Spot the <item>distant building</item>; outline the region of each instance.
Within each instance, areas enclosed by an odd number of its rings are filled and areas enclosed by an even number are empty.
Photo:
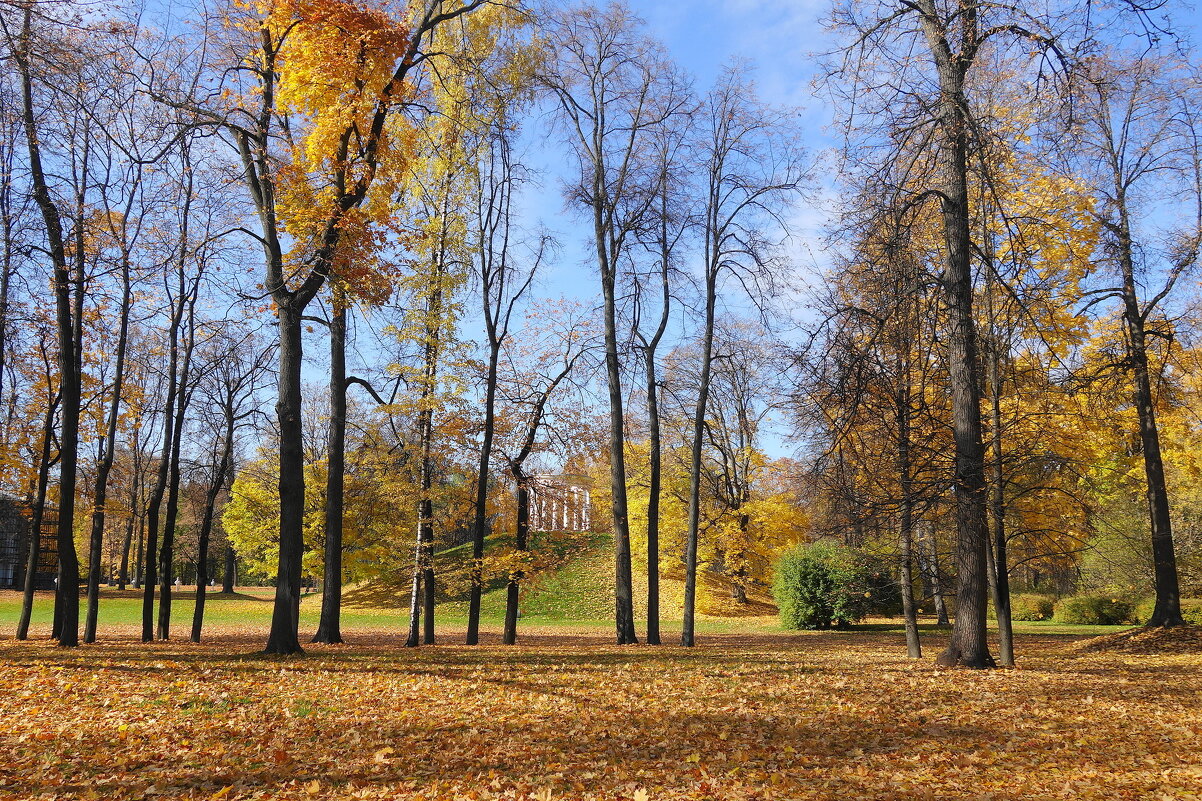
[[[530,530],[535,531],[556,531],[583,532],[592,530],[591,490],[592,482],[587,476],[574,474],[542,474],[534,476],[532,483],[530,505]]]
[[[27,503],[8,494],[0,493],[0,589],[23,589],[32,520],[32,513]],[[54,589],[58,566],[57,541],[57,510],[52,507],[45,507],[42,522],[42,534],[39,540],[39,556],[34,581],[35,589]]]

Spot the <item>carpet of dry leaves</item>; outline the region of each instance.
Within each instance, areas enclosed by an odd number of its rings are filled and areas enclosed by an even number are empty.
[[[41,642],[0,641],[0,798],[79,799],[637,799],[1202,799],[1202,652],[1141,654],[1126,650],[1091,651],[1054,637],[1020,637],[1020,669],[981,672],[936,670],[930,658],[910,663],[897,635],[869,633],[707,638],[698,649],[611,646],[605,636],[545,630],[516,647],[442,645],[406,651],[394,635],[356,636],[361,644],[310,647],[307,658],[275,659],[254,655],[260,639],[230,631],[204,646],[170,643],[146,647],[129,639],[67,652]]]

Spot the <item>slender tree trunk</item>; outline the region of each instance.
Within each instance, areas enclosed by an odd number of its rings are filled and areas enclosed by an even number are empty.
[[[347,317],[343,298],[335,296],[329,328],[331,360],[330,373],[330,412],[327,449],[328,464],[325,509],[325,540],[322,605],[318,629],[311,642],[331,644],[343,642],[340,626],[342,583],[343,522],[345,469],[345,439],[347,408],[346,393],[346,345]]]
[[[118,591],[125,591],[129,582],[129,569],[130,555],[133,542],[133,533],[135,522],[135,516],[131,513],[127,518],[121,553],[120,565],[118,573]]]
[[[701,468],[703,441],[711,375],[716,291],[717,267],[707,262],[706,291],[706,316],[702,345],[700,382],[694,415],[690,459],[690,490],[685,562],[686,573],[681,645],[688,647],[695,646],[695,615],[700,513]]]
[[[479,641],[479,626],[480,610],[483,587],[483,565],[489,472],[495,427],[495,407],[498,366],[501,342],[490,330],[489,360],[486,379],[484,415],[481,450],[479,459],[472,533],[473,540],[472,569],[466,644],[475,646]]]
[[[95,642],[97,629],[101,558],[105,525],[108,479],[114,462],[117,427],[121,406],[130,312],[132,297],[129,260],[122,258],[122,295],[117,346],[115,358],[112,394],[108,411],[107,429],[101,444],[101,455],[98,461],[94,492],[89,553],[89,569],[87,591],[87,608],[84,641],[88,643]]]
[[[61,646],[70,647],[78,644],[79,567],[74,542],[74,512],[77,471],[81,395],[79,342],[75,322],[76,312],[81,306],[82,285],[74,287],[77,294],[73,303],[72,290],[79,277],[73,278],[68,262],[61,216],[48,186],[42,164],[41,146],[33,100],[33,81],[31,64],[33,3],[24,6],[21,39],[13,54],[20,74],[22,97],[22,115],[34,201],[40,210],[46,230],[47,243],[52,267],[59,351],[62,432],[59,439],[59,515],[58,524],[59,582],[55,606],[61,610],[56,635]]]
[[[157,636],[163,640],[169,639],[172,601],[172,585],[174,558],[174,541],[178,510],[181,450],[184,426],[191,393],[189,387],[192,355],[195,343],[195,308],[198,294],[201,264],[195,265],[198,272],[189,287],[185,274],[189,236],[191,206],[194,196],[191,170],[185,184],[183,207],[181,211],[180,250],[177,264],[178,274],[178,321],[187,328],[182,337],[182,356],[172,360],[173,365],[179,365],[179,375],[172,378],[176,381],[175,406],[167,405],[164,417],[164,429],[171,428],[166,508],[159,559],[160,605],[158,617]],[[177,325],[171,346],[178,351],[181,337]],[[154,557],[150,552],[147,559]]]
[[[409,629],[405,647],[418,647],[421,643],[421,621],[422,611],[421,596],[423,574],[422,565],[423,542],[422,537],[422,528],[419,522],[415,539],[413,573],[412,578],[409,617]]]
[[[145,550],[147,531],[147,516],[143,514],[138,525],[138,538],[136,554],[136,561],[134,585],[134,589],[140,589],[144,583],[145,555]]]
[[[1000,355],[996,343],[989,350],[988,374],[990,398],[992,464],[991,468],[990,507],[992,527],[992,543],[987,543],[987,569],[991,593],[999,630],[999,661],[1001,665],[1010,667],[1014,665],[1013,637],[1007,556],[1005,517],[1005,493],[1002,440]]]
[[[604,223],[602,206],[599,200],[593,203],[595,240],[602,284],[606,378],[609,406],[609,444],[612,518],[615,548],[615,624],[617,645],[638,643],[635,631],[633,604],[633,586],[624,447],[625,440],[623,402],[617,334],[615,284],[618,265],[611,260],[610,231]],[[595,168],[594,187],[597,199],[603,196],[599,183],[602,171]]]
[[[920,540],[919,549],[920,565],[925,561],[924,577],[930,592],[938,626],[943,627],[951,626],[943,594],[942,573],[940,566],[938,544],[935,537],[934,528],[930,522],[925,522],[925,536]],[[927,554],[923,555],[923,544],[929,545]]]
[[[900,585],[908,657],[916,659],[922,656],[917,620],[917,615],[913,597],[913,579],[911,569],[912,559],[911,555],[913,534],[913,506],[914,496],[910,460],[910,408],[908,385],[898,393],[897,403],[898,440],[897,461],[900,488],[899,529],[900,553]],[[908,371],[903,370],[899,380],[909,382]]]
[[[234,549],[228,543],[224,550],[224,565],[222,591],[225,594],[231,594],[235,592],[236,580],[236,555]]]
[[[142,555],[143,580],[142,637],[143,642],[154,641],[154,603],[157,580],[156,561],[159,555],[158,542],[161,509],[170,476],[171,456],[173,451],[174,415],[178,385],[178,340],[182,306],[177,306],[173,313],[169,331],[168,386],[163,415],[163,441],[155,480],[146,508],[146,533]]]
[[[172,424],[174,428],[170,453],[166,505],[159,558],[160,605],[158,614],[157,637],[162,640],[169,640],[174,564],[174,537],[178,514],[182,436],[189,396],[187,387],[192,344],[190,336],[186,347],[179,379],[179,390],[176,397],[177,407]]]
[[[649,447],[649,493],[647,513],[647,619],[646,642],[650,645],[660,645],[660,602],[659,527],[662,472],[661,435],[658,402],[655,349],[649,346],[645,351],[645,358]]]
[[[37,484],[30,530],[29,547],[23,584],[23,594],[21,611],[16,634],[16,640],[27,640],[35,594],[36,576],[41,547],[41,532],[48,487],[49,472],[51,465],[50,455],[56,399],[52,398],[47,408],[43,426],[41,453],[37,476]]]
[[[1168,495],[1155,410],[1155,397],[1147,352],[1144,311],[1140,308],[1138,292],[1135,280],[1134,247],[1127,213],[1125,192],[1119,188],[1118,252],[1123,281],[1124,321],[1127,331],[1128,358],[1134,381],[1134,398],[1139,420],[1139,430],[1146,482],[1146,495],[1149,512],[1156,600],[1152,615],[1146,626],[1168,627],[1184,625],[1181,610],[1179,585]]]
[[[529,497],[528,478],[519,470],[513,471],[516,485],[516,513],[515,548],[519,554],[525,554],[528,549],[529,507]],[[507,645],[516,644],[516,634],[519,611],[520,587],[525,572],[519,568],[510,573],[507,586],[506,609],[504,622],[503,643]]]
[[[200,643],[209,575],[208,570],[208,557],[210,537],[215,513],[217,498],[226,483],[232,462],[235,427],[234,412],[232,406],[226,409],[225,439],[216,476],[206,495],[205,506],[198,539],[198,551],[195,605],[190,638],[191,642]]]
[[[423,644],[435,644],[435,594],[433,484],[434,397],[437,388],[441,333],[442,293],[440,288],[434,292],[431,299],[432,324],[428,325],[425,358],[426,381],[423,390],[423,401],[419,419],[421,460],[421,500],[419,506],[419,529],[421,541],[422,594],[423,616]]]
[[[280,543],[276,587],[271,628],[265,649],[265,653],[287,655],[304,653],[298,637],[301,569],[303,548],[304,487],[301,412],[301,378],[302,344],[301,311],[290,299],[277,298],[280,337],[277,415],[280,439]]]

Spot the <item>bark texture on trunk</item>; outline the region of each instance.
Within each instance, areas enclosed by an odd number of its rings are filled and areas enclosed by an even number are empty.
[[[897,456],[897,465],[901,495],[898,519],[898,530],[900,550],[899,562],[900,586],[908,657],[916,659],[922,656],[917,620],[917,614],[913,596],[912,555],[914,491],[910,457],[910,407],[908,386],[909,376],[904,373],[901,379],[906,387],[898,393],[897,406],[898,439]]]
[[[279,326],[279,353],[278,395],[276,410],[280,441],[279,456],[280,541],[276,587],[270,631],[264,651],[269,654],[291,655],[304,653],[298,638],[301,566],[303,552],[304,462],[302,443],[301,405],[302,328],[300,310],[295,302],[281,302],[277,299]]]
[[[523,555],[528,549],[529,515],[529,490],[528,477],[518,468],[512,471],[516,486],[516,504],[515,549]],[[506,606],[503,635],[503,643],[507,645],[516,644],[521,582],[524,577],[524,571],[517,569],[511,572],[507,585]]]
[[[106,430],[101,442],[94,487],[89,554],[89,570],[87,586],[87,608],[84,641],[90,643],[95,642],[98,616],[101,557],[105,527],[108,480],[115,459],[115,443],[123,390],[125,362],[132,297],[131,275],[128,253],[124,253],[121,264],[122,288],[117,346]],[[121,584],[123,589],[125,563],[123,559]]]
[[[1167,486],[1155,410],[1155,394],[1147,350],[1146,311],[1141,309],[1135,277],[1134,245],[1126,204],[1126,196],[1121,187],[1117,190],[1119,220],[1117,228],[1118,252],[1122,276],[1124,309],[1123,318],[1127,333],[1127,355],[1134,382],[1134,399],[1139,419],[1139,431],[1146,483],[1146,495],[1150,521],[1155,593],[1155,606],[1147,626],[1171,627],[1184,625],[1181,609],[1179,583]]]
[[[633,585],[624,446],[625,441],[623,400],[616,320],[615,264],[611,263],[606,241],[609,231],[602,223],[601,207],[594,206],[595,232],[602,285],[606,379],[609,413],[609,444],[612,520],[615,548],[615,629],[617,645],[638,643],[635,628],[633,602]]]
[[[1005,518],[1005,478],[1003,462],[1001,403],[1002,394],[1000,356],[995,344],[989,351],[989,367],[988,372],[990,400],[992,462],[990,480],[990,514],[992,525],[991,541],[986,547],[988,579],[999,631],[999,664],[1009,667],[1014,665],[1013,635]]]
[[[222,592],[226,594],[231,594],[235,592],[236,580],[236,554],[232,546],[227,544],[224,550],[224,567],[222,581]]]
[[[342,583],[343,527],[345,470],[345,439],[347,410],[346,351],[347,318],[345,304],[336,297],[329,327],[331,363],[329,380],[330,414],[328,425],[327,458],[328,464],[325,509],[325,544],[321,611],[318,629],[311,642],[331,644],[343,642],[340,626]]]
[[[495,411],[498,365],[500,354],[500,342],[496,340],[495,330],[490,330],[489,360],[486,377],[484,416],[481,449],[479,458],[472,530],[472,569],[466,644],[475,645],[479,643],[479,628],[480,608],[483,589],[483,566],[488,488],[495,424]]]
[[[209,545],[215,515],[218,496],[226,485],[232,471],[235,426],[234,411],[232,404],[226,408],[224,440],[216,474],[206,494],[205,504],[198,541],[197,580],[195,603],[190,638],[191,642],[200,643],[201,639],[208,582]]]
[[[685,555],[685,582],[681,645],[691,647],[695,645],[695,618],[700,516],[701,466],[711,375],[715,317],[717,269],[712,263],[707,265],[706,288],[706,307],[701,359],[701,373],[691,435],[690,458],[690,489],[688,513],[688,524]]]
[[[929,0],[918,2],[922,29],[937,70],[940,93],[937,110],[938,184],[946,260],[941,281],[948,322],[947,337],[949,383],[952,397],[952,424],[955,447],[954,490],[956,531],[957,607],[949,644],[938,660],[939,665],[983,668],[995,666],[986,639],[986,551],[988,536],[986,509],[985,453],[983,448],[980,399],[980,369],[973,305],[972,251],[968,186],[968,158],[970,135],[968,103],[964,90],[966,75],[979,42],[975,28],[975,2],[964,12],[970,16],[951,24],[964,26],[959,42],[966,52],[955,51],[945,14]]]
[[[33,3],[27,3],[24,8],[20,41],[13,54],[19,73],[22,101],[21,110],[33,197],[45,225],[48,249],[52,268],[60,375],[61,431],[59,439],[59,509],[58,528],[59,582],[56,594],[55,636],[61,646],[72,647],[78,645],[79,601],[79,568],[74,539],[74,514],[77,474],[81,396],[80,316],[82,311],[82,276],[73,276],[67,254],[62,217],[49,188],[42,163],[42,153],[33,93],[33,74],[30,59],[33,49]],[[77,248],[76,252],[82,259],[83,249]],[[82,225],[76,235],[82,237]]]

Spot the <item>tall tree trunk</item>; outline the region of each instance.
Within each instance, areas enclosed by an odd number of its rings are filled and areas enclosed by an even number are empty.
[[[1155,400],[1146,344],[1145,313],[1141,308],[1135,279],[1134,246],[1128,217],[1125,192],[1120,188],[1118,192],[1118,252],[1123,282],[1124,322],[1127,329],[1128,358],[1134,381],[1134,398],[1139,420],[1139,430],[1146,482],[1146,495],[1149,513],[1155,588],[1155,605],[1147,626],[1170,627],[1184,625],[1181,610],[1179,585],[1168,495],[1154,404]]]
[[[195,341],[195,306],[199,292],[200,272],[203,268],[199,261],[195,266],[197,272],[189,286],[185,271],[188,261],[190,217],[194,194],[191,169],[184,183],[183,205],[181,211],[180,249],[177,263],[178,277],[178,319],[180,325],[187,325],[182,337],[182,352],[181,357],[173,360],[173,365],[179,365],[179,375],[173,378],[176,382],[175,406],[167,405],[164,416],[164,429],[171,428],[166,506],[159,557],[160,604],[157,631],[158,639],[169,640],[172,599],[172,578],[174,558],[174,541],[178,510],[182,437],[191,391],[189,387],[191,362]],[[178,351],[181,341],[178,324],[172,338],[172,347]],[[147,559],[154,558],[149,551]]]
[[[146,534],[142,554],[143,580],[142,637],[143,642],[154,641],[154,604],[157,579],[156,561],[159,555],[158,542],[162,505],[170,477],[171,455],[173,451],[174,415],[179,389],[178,374],[179,349],[178,340],[183,310],[181,297],[173,311],[168,334],[167,392],[163,412],[163,440],[155,480],[146,508]]]
[[[660,645],[660,594],[659,531],[662,472],[661,435],[658,402],[658,384],[656,374],[656,356],[654,347],[649,347],[644,350],[645,359],[649,448],[649,492],[647,514],[647,617],[646,643],[650,645]]]
[[[53,431],[54,415],[57,404],[57,394],[48,403],[43,425],[42,444],[29,538],[29,547],[23,584],[22,606],[15,639],[27,640],[35,594],[36,574],[40,556],[42,523],[47,495],[49,474],[51,463],[50,455]]]
[[[513,474],[516,486],[516,509],[515,548],[518,553],[524,555],[528,548],[529,512],[529,484],[527,476],[518,469],[514,469]],[[516,644],[516,634],[519,611],[520,587],[525,572],[518,568],[511,572],[508,581],[503,636],[503,644],[510,645]]]
[[[615,617],[616,639],[618,645],[638,643],[635,631],[633,604],[633,587],[624,447],[625,440],[623,402],[617,337],[615,285],[617,265],[611,262],[607,239],[610,233],[602,221],[602,208],[594,203],[594,231],[602,281],[606,377],[609,407],[609,444],[612,515],[615,550]]]
[[[236,555],[234,549],[228,543],[224,550],[224,567],[222,581],[222,592],[225,594],[231,594],[235,592],[236,581]]]
[[[938,152],[943,230],[947,259],[942,280],[944,300],[950,320],[947,336],[949,381],[952,399],[952,424],[955,447],[954,493],[955,497],[957,590],[956,614],[948,646],[938,659],[939,665],[978,668],[994,667],[986,635],[986,550],[988,535],[979,383],[980,374],[974,318],[967,160],[969,131],[963,85],[965,64],[948,54],[936,57],[941,90]],[[928,29],[932,52],[942,53],[947,44],[940,35],[931,33]]]
[[[987,543],[986,550],[988,579],[999,630],[999,659],[1001,666],[1014,666],[1013,636],[1008,568],[1005,517],[1005,492],[1002,438],[1000,356],[996,341],[988,351],[988,375],[990,398],[992,463],[991,468],[990,507],[992,527],[992,543]]]
[[[233,406],[226,409],[226,417],[225,438],[216,476],[206,495],[205,505],[198,540],[198,548],[196,594],[190,641],[200,644],[208,581],[208,559],[209,545],[218,495],[226,484],[232,463],[235,426]]]
[[[700,514],[701,468],[705,419],[707,410],[711,375],[717,281],[717,267],[707,258],[706,293],[706,315],[702,344],[700,384],[694,413],[690,460],[690,488],[685,563],[686,573],[681,645],[688,647],[695,646],[695,616]],[[716,253],[717,247],[707,242],[707,251],[712,247]]]
[[[280,340],[277,415],[280,439],[280,469],[279,488],[280,510],[280,543],[276,586],[271,627],[265,649],[265,653],[286,655],[304,653],[298,638],[301,567],[303,549],[304,483],[301,414],[302,310],[289,298],[279,297],[277,301]]]
[[[325,539],[322,601],[319,626],[311,642],[331,644],[343,642],[340,625],[342,582],[343,522],[345,469],[345,440],[347,409],[346,392],[346,342],[347,322],[345,299],[335,292],[329,329],[331,358],[329,386],[330,404],[330,416],[328,426],[327,459],[328,464],[325,506]]]
[[[925,535],[920,538],[919,545],[919,560],[924,580],[930,592],[938,626],[943,627],[951,626],[943,594],[942,575],[939,559],[939,552],[933,524],[926,520],[924,524]],[[928,544],[927,553],[923,554],[924,546]]]
[[[434,622],[435,592],[432,489],[433,483],[433,403],[437,385],[441,330],[442,290],[436,287],[427,299],[427,316],[423,354],[423,384],[420,396],[418,422],[420,461],[420,496],[418,504],[418,532],[415,553],[413,596],[411,605],[409,647],[418,646],[420,617],[420,639],[426,644],[435,644]],[[441,274],[441,265],[436,265],[436,276]]]
[[[118,590],[122,591],[126,590],[129,580],[129,569],[131,549],[133,544],[133,534],[135,523],[135,515],[131,512],[127,519],[121,552],[120,566],[118,573]]]
[[[31,63],[33,3],[26,3],[24,9],[21,38],[13,54],[20,73],[22,97],[22,117],[28,155],[28,164],[34,199],[44,222],[50,259],[52,265],[59,353],[62,428],[59,440],[59,515],[58,524],[59,584],[56,594],[56,607],[62,607],[56,633],[60,646],[70,647],[78,644],[79,567],[74,542],[74,512],[77,471],[81,393],[79,340],[76,322],[77,312],[82,306],[82,276],[73,277],[68,262],[62,219],[48,186],[42,164],[42,154],[33,99],[33,80]],[[72,302],[72,288],[78,293]]]
[[[649,447],[649,493],[647,513],[647,623],[646,642],[651,645],[661,645],[660,624],[660,588],[659,533],[662,474],[662,439],[659,406],[656,356],[658,347],[666,331],[670,316],[670,296],[669,274],[671,247],[668,229],[669,214],[668,187],[668,166],[665,161],[660,179],[660,209],[659,220],[661,299],[661,313],[656,332],[644,346]]]
[[[483,587],[483,565],[489,472],[495,428],[495,403],[501,342],[495,332],[495,326],[489,324],[489,359],[486,378],[484,414],[481,450],[479,458],[472,532],[472,570],[466,644],[475,646],[479,641],[479,626],[480,610]]]
[[[140,589],[144,582],[145,556],[145,550],[147,531],[147,517],[144,512],[138,524],[138,539],[136,553],[136,560],[134,584],[134,589]]]
[[[421,596],[423,574],[422,565],[423,542],[422,537],[422,528],[419,521],[415,538],[409,614],[409,628],[405,647],[418,647],[421,643],[421,623],[422,611]]]
[[[121,404],[132,292],[128,257],[123,256],[121,265],[122,281],[122,292],[117,347],[106,431],[101,443],[101,454],[98,462],[94,489],[89,554],[89,568],[87,588],[87,608],[84,641],[88,643],[95,642],[98,617],[101,551],[103,546],[105,524],[108,480],[114,461],[116,436]]]
[[[910,427],[909,374],[904,369],[899,379],[906,383],[898,394],[896,402],[898,430],[897,465],[900,485],[899,531],[900,553],[900,585],[908,657],[916,659],[922,656],[917,620],[917,615],[913,597],[912,556],[914,491],[910,459]]]

